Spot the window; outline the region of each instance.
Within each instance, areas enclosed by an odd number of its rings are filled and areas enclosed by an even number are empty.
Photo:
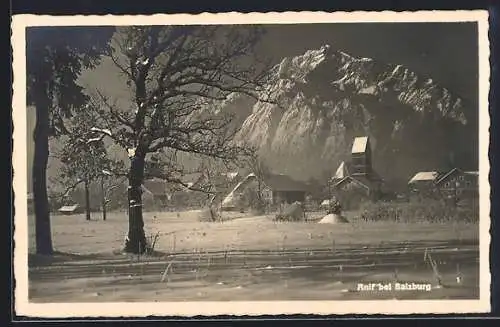
[[[448,187],[446,188],[450,187],[450,182],[446,182],[445,185],[445,187]]]
[[[462,175],[463,176],[459,176],[459,181],[464,181],[464,176]]]

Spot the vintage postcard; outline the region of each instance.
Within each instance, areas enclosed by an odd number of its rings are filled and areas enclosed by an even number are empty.
[[[488,148],[490,122],[488,112],[489,74],[488,12],[484,11],[384,12],[327,13],[323,12],[126,16],[14,16],[12,20],[15,226],[15,314],[36,317],[212,316],[217,315],[474,313],[490,311],[489,227],[490,198]]]

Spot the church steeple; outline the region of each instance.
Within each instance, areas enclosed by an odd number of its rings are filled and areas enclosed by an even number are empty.
[[[371,174],[372,170],[372,166],[371,149],[369,139],[367,136],[362,137],[355,137],[352,148],[351,155],[352,170],[351,174],[354,176],[359,175],[366,176]]]

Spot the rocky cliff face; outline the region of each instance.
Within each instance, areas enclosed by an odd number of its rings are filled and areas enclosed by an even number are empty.
[[[451,166],[463,166],[477,170],[477,109],[469,107],[458,97],[429,78],[420,76],[408,68],[401,65],[383,63],[369,58],[356,58],[327,46],[318,49],[308,51],[301,56],[284,59],[272,69],[273,80],[268,86],[275,96],[276,103],[257,102],[246,99],[232,99],[232,106],[237,105],[243,116],[242,123],[237,139],[248,141],[258,146],[263,157],[273,170],[289,174],[298,179],[320,178],[332,173],[341,161],[347,159],[354,136],[369,135],[372,143],[374,166],[384,178],[406,180],[417,170],[445,169]]]

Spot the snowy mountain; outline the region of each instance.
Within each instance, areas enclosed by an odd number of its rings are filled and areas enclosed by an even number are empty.
[[[364,135],[370,136],[374,155],[374,165],[384,177],[405,179],[415,171],[452,165],[475,167],[477,163],[477,113],[449,90],[437,84],[430,78],[421,76],[402,65],[382,63],[370,58],[356,58],[326,45],[319,49],[306,51],[303,55],[291,58],[285,58],[272,69],[273,78],[269,88],[277,99],[276,103],[251,102],[251,113],[244,119],[237,140],[245,140],[259,146],[261,153],[273,170],[289,174],[299,179],[318,178],[333,172],[341,161],[346,159],[354,137]],[[239,107],[245,115],[248,109]]]

